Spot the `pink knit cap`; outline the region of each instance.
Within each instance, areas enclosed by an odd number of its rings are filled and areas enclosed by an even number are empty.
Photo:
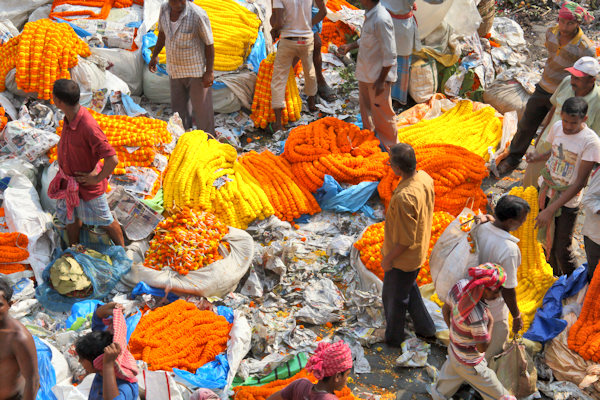
[[[340,341],[333,343],[320,342],[314,354],[309,360],[306,366],[306,370],[313,373],[316,378],[320,380],[326,377],[332,376],[339,372],[343,372],[351,368],[353,364],[351,351],[348,345],[343,342],[341,339]]]

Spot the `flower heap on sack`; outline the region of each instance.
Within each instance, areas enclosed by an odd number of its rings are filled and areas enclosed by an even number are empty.
[[[260,154],[252,151],[243,155],[239,161],[258,182],[266,194],[275,211],[275,215],[281,220],[291,222],[305,214],[313,215],[321,211],[321,210],[315,198],[305,187],[297,185],[294,180],[294,176],[289,163],[286,159],[276,156],[267,149]]]
[[[104,19],[108,18],[111,8],[125,8],[130,7],[134,4],[144,6],[144,0],[54,0],[49,17],[54,18],[68,19],[87,17],[91,19]],[[68,6],[83,6],[92,8],[100,8],[100,12],[97,14],[89,9],[84,9],[69,11],[55,11],[56,8],[63,5]]]
[[[475,245],[471,232],[471,231],[475,224],[474,218],[473,214],[468,213],[466,216],[460,216],[459,219],[460,227],[461,231],[468,233],[467,236],[467,240],[470,246],[470,252],[475,254],[476,250]]]
[[[385,222],[381,222],[372,225],[367,228],[360,239],[353,246],[359,250],[361,260],[368,270],[372,271],[382,281],[385,273],[381,267],[382,257],[381,250],[383,243]],[[432,282],[431,274],[429,264],[429,258],[435,244],[443,232],[453,219],[452,215],[445,212],[434,212],[431,234],[427,258],[421,269],[417,278],[417,285],[421,286]]]
[[[131,354],[138,360],[142,360],[147,363],[150,370],[159,370],[170,371],[174,368],[185,370],[193,373],[205,364],[214,360],[216,356],[226,350],[231,326],[224,317],[207,310],[200,310],[193,304],[180,299],[170,304],[150,311],[141,318],[131,337],[129,344]]]
[[[424,144],[414,146],[417,162],[417,170],[422,170],[428,173],[434,181],[435,199],[435,211],[445,211],[456,217],[462,211],[468,201],[473,200],[473,209],[484,209],[487,203],[487,198],[481,187],[482,181],[489,173],[483,158],[461,147],[447,144]],[[386,172],[378,187],[378,192],[387,209],[394,190],[401,178],[396,176],[390,167],[386,165]]]
[[[91,55],[89,46],[77,36],[71,27],[65,23],[57,23],[47,19],[42,19],[26,23],[21,34],[11,39],[0,48],[0,91],[4,91],[6,76],[11,69],[16,68],[16,79],[17,88],[28,93],[37,93],[38,99],[52,100],[52,90],[55,81],[62,78],[71,79],[69,69],[75,67],[78,63],[78,56],[87,57]]]
[[[283,389],[296,380],[301,379],[308,379],[315,385],[318,381],[313,375],[308,373],[303,369],[295,375],[287,379],[276,380],[261,386],[238,386],[233,388],[234,393],[233,400],[265,400],[273,394]],[[351,390],[346,385],[343,389],[334,393],[337,398],[341,400],[357,400],[358,398],[354,396]]]
[[[547,291],[554,283],[556,279],[553,275],[552,267],[546,261],[542,246],[537,240],[537,230],[535,226],[535,220],[538,214],[539,207],[538,202],[538,191],[531,186],[526,189],[516,187],[510,190],[509,194],[517,196],[527,201],[531,209],[524,224],[512,234],[519,239],[518,245],[520,249],[522,262],[517,272],[518,285],[516,289],[518,307],[522,316],[524,327],[521,334],[528,330],[537,309],[542,306],[543,299]],[[512,327],[512,315],[508,320]]]
[[[414,147],[425,144],[436,143],[450,144],[462,147],[478,155],[486,160],[489,159],[488,148],[496,149],[502,137],[502,122],[496,115],[495,109],[487,105],[474,112],[472,102],[468,100],[462,100],[455,106],[438,117],[430,120],[423,120],[410,126],[398,130],[398,142],[408,143]]]
[[[333,22],[326,17],[323,21],[321,34],[322,44],[321,52],[327,53],[330,42],[338,47],[347,43],[347,38],[353,36],[355,33],[347,24],[342,21]],[[353,10],[359,9],[344,0],[329,0],[326,5],[327,8],[334,12],[340,11],[344,7]]]
[[[229,228],[210,213],[198,211],[186,207],[161,221],[155,230],[155,235],[151,241],[144,262],[145,267],[160,270],[167,268],[186,276],[190,271],[198,270],[224,257],[218,249],[222,243],[228,251],[229,244],[223,241],[223,237],[229,232]]]
[[[29,253],[27,249],[28,243],[28,239],[27,235],[17,232],[10,233],[0,233],[0,274],[9,274],[22,271],[28,268],[21,263],[29,258]]]
[[[291,131],[285,144],[285,149],[282,156],[289,162],[297,182],[313,193],[323,185],[325,174],[330,175],[340,183],[357,184],[364,181],[378,181],[383,177],[385,170],[385,162],[388,158],[387,153],[382,152],[379,146],[380,142],[370,130],[360,130],[356,125],[342,121],[333,117],[326,117],[313,122],[307,125],[298,126]]]
[[[0,107],[0,132],[2,132],[8,121],[8,120],[6,116],[5,111],[3,107]]]
[[[570,330],[568,337],[568,347],[579,354],[586,360],[590,360],[596,363],[600,363],[600,274],[594,274],[586,294],[580,314],[577,320]]]
[[[251,111],[251,118],[255,127],[259,127],[263,129],[270,123],[275,121],[275,115],[272,106],[271,82],[275,57],[275,53],[271,53],[268,57],[261,62],[257,77]],[[286,85],[285,94],[285,100],[286,106],[282,112],[282,122],[285,126],[289,122],[295,122],[300,118],[300,114],[302,107],[302,103],[293,70],[290,67],[290,71]]]
[[[169,160],[163,183],[164,205],[167,210],[187,206],[210,212],[226,225],[246,230],[248,224],[256,219],[263,219],[273,215],[274,210],[260,184],[237,159],[237,151],[231,146],[209,138],[204,131],[192,131],[184,134],[179,140]]]

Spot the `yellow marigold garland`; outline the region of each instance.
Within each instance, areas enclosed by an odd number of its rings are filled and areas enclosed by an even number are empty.
[[[581,312],[577,320],[569,332],[568,341],[568,345],[570,349],[580,354],[586,360],[591,360],[597,363],[600,363],[600,274],[594,274],[593,278],[587,291]],[[600,267],[599,263],[596,270]]]

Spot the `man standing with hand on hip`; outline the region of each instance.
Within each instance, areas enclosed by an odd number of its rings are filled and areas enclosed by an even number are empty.
[[[161,6],[160,15],[158,25],[159,33],[149,66],[150,72],[155,72],[158,61],[158,56],[166,44],[167,68],[170,77],[171,101],[173,112],[178,112],[186,129],[192,128],[192,114],[194,117],[197,128],[209,133],[214,133],[214,116],[212,98],[212,88],[214,77],[213,67],[214,63],[214,45],[212,31],[207,13],[197,5],[186,0],[170,0]]]

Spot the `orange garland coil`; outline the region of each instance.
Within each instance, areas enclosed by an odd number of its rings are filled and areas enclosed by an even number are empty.
[[[417,160],[417,169],[427,172],[434,179],[435,199],[435,211],[445,211],[455,216],[461,212],[470,198],[474,199],[473,210],[484,209],[487,203],[487,198],[481,187],[483,179],[488,176],[488,170],[485,166],[485,162],[483,158],[461,147],[447,144],[427,144],[414,147]],[[379,197],[384,201],[386,208],[400,179],[388,165],[385,175],[378,186]]]
[[[23,271],[27,269],[27,267],[21,263],[30,257],[27,248],[28,244],[29,244],[27,235],[17,232],[13,232],[11,233],[0,233],[0,274],[10,274]]]
[[[182,369],[192,373],[205,364],[214,360],[216,356],[226,350],[231,326],[223,316],[216,315],[213,311],[200,310],[193,304],[182,300],[178,300],[168,305],[161,307],[149,312],[142,317],[131,337],[129,345],[131,353],[137,360],[142,360],[147,363],[150,370],[161,370],[170,371],[174,368]]]
[[[0,132],[2,132],[8,121],[8,120],[6,116],[5,111],[3,107],[0,107]]]
[[[260,154],[253,151],[245,154],[238,160],[259,183],[267,196],[275,211],[275,214],[279,219],[290,222],[304,214],[308,214],[312,215],[321,211],[321,210],[315,198],[305,187],[297,185],[294,181],[294,175],[288,161],[284,158],[276,156],[267,149]]]
[[[229,232],[229,228],[210,213],[194,210],[187,207],[160,222],[155,231],[155,235],[152,240],[144,261],[144,266],[150,268],[158,270],[169,268],[183,275],[187,275],[190,271],[194,271],[223,258],[219,252],[219,248],[225,235]],[[228,243],[222,243],[227,247]]]
[[[69,70],[78,64],[78,56],[87,57],[91,55],[89,46],[77,36],[71,27],[65,23],[56,23],[46,18],[26,23],[22,32],[19,36],[12,38],[6,43],[0,47],[0,53],[2,60],[0,64],[0,91],[4,91],[6,75],[11,69],[16,68],[16,83],[18,88],[28,93],[37,93],[38,98],[51,101],[54,82],[58,79],[71,77]]]
[[[283,156],[291,165],[296,181],[313,193],[323,185],[325,175],[331,175],[340,183],[357,184],[364,181],[378,181],[385,175],[385,163],[388,157],[379,147],[380,142],[371,131],[359,129],[356,125],[342,121],[333,117],[325,117],[309,124],[296,127],[290,133],[285,145]]]
[[[585,298],[581,312],[577,320],[569,332],[568,341],[568,347],[572,350],[577,352],[586,360],[591,360],[596,363],[600,363],[600,274],[595,273],[592,279]],[[596,268],[598,272],[600,262]]]
[[[112,8],[125,8],[130,7],[134,4],[144,6],[144,0],[54,0],[52,6],[49,18],[59,18],[68,20],[78,18],[101,19],[107,19]],[[56,11],[56,8],[63,5],[74,6],[83,6],[92,8],[100,8],[100,12],[96,13],[90,9],[85,9],[74,11]]]

